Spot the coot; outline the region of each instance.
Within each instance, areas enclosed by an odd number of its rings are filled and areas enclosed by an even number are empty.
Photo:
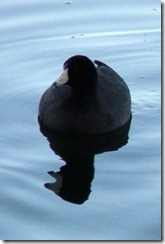
[[[41,98],[39,106],[39,118],[46,126],[55,131],[72,133],[81,135],[98,134],[110,132],[124,125],[129,119],[131,115],[131,100],[129,88],[124,81],[114,70],[96,59],[93,63],[88,57],[81,55],[77,55],[68,59],[63,66],[64,70],[62,74],[44,93]]]

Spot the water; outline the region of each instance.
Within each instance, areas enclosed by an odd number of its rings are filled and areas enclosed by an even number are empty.
[[[0,3],[0,50],[1,78],[0,101],[1,127],[0,132],[1,144],[0,181],[1,185],[0,196],[1,201],[0,210],[0,239],[5,240],[161,240],[161,210],[160,206],[161,198],[160,128],[160,97],[161,75],[160,69],[161,9],[160,0],[145,0],[141,1],[129,0],[125,3],[121,0],[90,1],[84,0],[72,1],[70,5],[60,0],[11,1],[7,0]],[[64,163],[50,148],[46,138],[40,133],[37,118],[39,99],[44,91],[61,73],[63,62],[69,57],[76,54],[86,55],[93,60],[98,59],[108,64],[124,78],[130,88],[132,99],[132,106],[133,118],[129,135],[129,143],[117,151],[104,153],[96,155],[94,165],[95,171],[88,200],[81,205],[73,204],[62,199],[44,187],[45,183],[54,181],[47,171],[57,171]]]

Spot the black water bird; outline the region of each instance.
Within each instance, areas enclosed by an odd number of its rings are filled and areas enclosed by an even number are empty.
[[[95,60],[94,64],[87,56],[77,55],[68,59],[64,64],[64,70],[62,74],[44,93],[41,98],[39,106],[39,118],[46,126],[58,132],[67,132],[80,135],[99,134],[110,132],[122,126],[130,119],[131,113],[131,100],[129,88],[121,77],[111,68],[99,61]]]

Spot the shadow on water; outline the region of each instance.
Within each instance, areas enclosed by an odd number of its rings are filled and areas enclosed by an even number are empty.
[[[52,191],[63,199],[72,203],[79,204],[83,204],[88,198],[90,191],[91,183],[94,177],[94,160],[95,154],[99,154],[108,151],[114,151],[127,144],[128,140],[128,135],[131,123],[131,116],[127,123],[121,127],[111,132],[97,135],[77,135],[69,133],[62,133],[56,132],[52,130],[45,126],[38,117],[38,121],[40,126],[40,130],[44,136],[48,139],[51,149],[64,160],[66,164],[60,168],[61,169],[57,172],[50,171],[47,173],[57,180],[53,183],[47,183],[43,186]]]

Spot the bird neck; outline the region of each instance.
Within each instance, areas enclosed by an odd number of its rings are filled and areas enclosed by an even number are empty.
[[[94,102],[96,95],[96,89],[97,85],[96,82],[90,86],[89,87],[89,83],[86,87],[85,85],[74,88],[73,89],[73,96],[76,101],[76,102],[81,103],[92,103],[93,100]]]

